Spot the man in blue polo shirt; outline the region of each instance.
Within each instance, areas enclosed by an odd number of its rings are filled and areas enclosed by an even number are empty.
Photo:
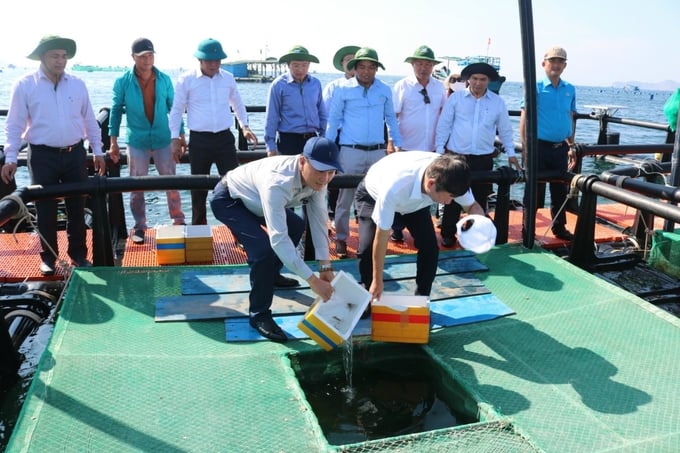
[[[537,82],[537,135],[538,139],[537,170],[556,170],[565,171],[572,168],[576,164],[574,147],[576,103],[575,87],[560,78],[567,65],[567,53],[562,47],[552,47],[545,53],[542,63],[546,76]],[[566,227],[565,201],[568,193],[567,186],[562,182],[554,181],[549,183],[551,201],[552,231],[555,237],[565,240],[573,240],[573,235]],[[520,118],[520,137],[522,141],[522,166],[526,157],[526,112],[523,103]],[[537,205],[543,205],[545,195],[546,183],[539,183],[537,189]],[[525,191],[525,205],[527,204]]]

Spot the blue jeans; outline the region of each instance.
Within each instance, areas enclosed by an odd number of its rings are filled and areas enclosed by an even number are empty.
[[[243,247],[247,255],[247,261],[250,267],[250,277],[251,291],[249,295],[250,313],[260,313],[269,310],[272,304],[274,289],[274,282],[283,265],[271,246],[269,236],[263,228],[266,224],[264,217],[259,216],[247,209],[241,200],[232,198],[227,187],[220,181],[215,188],[210,203],[215,218],[225,224]],[[294,213],[292,209],[286,209],[286,215],[288,234],[295,246],[299,244],[305,227],[303,219]]]
[[[153,150],[147,150],[133,147],[128,144],[128,158],[129,172],[130,176],[147,176],[149,172],[150,159],[153,157],[154,163],[159,175],[176,175],[176,164],[171,153],[171,146]],[[135,222],[134,229],[146,229],[147,225],[144,192],[138,191],[130,193],[130,208]],[[181,207],[181,198],[178,190],[167,190],[166,195],[170,217],[176,225],[185,223],[185,216]]]

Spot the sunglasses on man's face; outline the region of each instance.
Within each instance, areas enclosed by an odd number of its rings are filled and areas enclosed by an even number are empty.
[[[430,104],[431,101],[426,89],[424,88],[418,92],[422,95],[423,95],[425,104]]]

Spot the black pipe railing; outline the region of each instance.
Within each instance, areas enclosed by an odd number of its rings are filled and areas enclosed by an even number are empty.
[[[21,189],[15,192],[26,203],[39,199],[59,197],[66,195],[89,195],[91,199],[96,236],[94,240],[95,264],[112,265],[111,236],[116,240],[127,236],[122,199],[122,192],[141,190],[160,191],[169,189],[184,190],[198,189],[211,190],[218,181],[219,176],[159,176],[116,179],[120,174],[120,167],[127,163],[127,156],[123,150],[120,162],[114,164],[107,156],[108,178],[93,177],[85,184],[86,188],[63,185],[47,188]],[[515,183],[525,182],[525,176],[505,166],[490,172],[473,172],[473,181],[495,183],[498,187],[494,221],[498,230],[497,244],[507,243],[510,202],[510,186]],[[603,156],[622,160],[620,156],[631,155],[657,154],[670,155],[674,147],[668,144],[634,145],[600,144],[577,144],[578,169],[584,156]],[[606,132],[606,124],[616,123],[639,127],[671,131],[666,124],[612,117],[605,114],[597,117],[590,115],[578,114],[577,119],[599,120],[601,126],[600,135]],[[238,159],[242,163],[266,157],[263,145],[250,148],[237,124],[239,146]],[[332,188],[354,188],[364,175],[338,175],[328,185]],[[554,181],[570,182],[574,174],[556,172],[536,172],[536,180],[541,182]],[[102,128],[102,140],[108,144],[108,121],[109,109],[104,108],[98,113],[97,118]],[[10,201],[3,200],[0,204],[0,226],[8,220],[8,213],[19,208]],[[673,200],[677,192],[664,188],[658,198]],[[642,210],[639,217],[646,219],[644,223],[653,222],[654,213]],[[247,112],[262,113],[266,111],[265,106],[247,106]],[[629,182],[626,186],[633,190],[646,190],[650,187]],[[524,226],[536,226],[530,214],[523,222]],[[528,231],[530,238],[524,238],[525,246],[533,244],[533,231]],[[573,212],[583,211],[575,202],[567,208]],[[191,146],[180,162],[189,163]],[[25,154],[20,154],[19,165],[26,165]],[[108,226],[101,224],[103,218],[109,219]],[[638,235],[647,234],[641,225]],[[579,247],[578,238],[572,243],[572,247]],[[520,112],[511,110],[510,115],[517,116]],[[525,206],[525,212],[531,212],[531,206]],[[7,110],[0,110],[0,115],[6,115]],[[515,143],[515,150],[520,151],[520,145]],[[591,247],[591,241],[582,247]],[[606,174],[604,180],[610,180]]]

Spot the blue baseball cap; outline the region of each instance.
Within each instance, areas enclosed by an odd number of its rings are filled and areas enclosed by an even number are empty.
[[[302,154],[311,163],[312,167],[318,171],[325,171],[336,170],[340,172],[344,172],[339,162],[339,149],[335,143],[324,137],[312,137],[305,143]]]

